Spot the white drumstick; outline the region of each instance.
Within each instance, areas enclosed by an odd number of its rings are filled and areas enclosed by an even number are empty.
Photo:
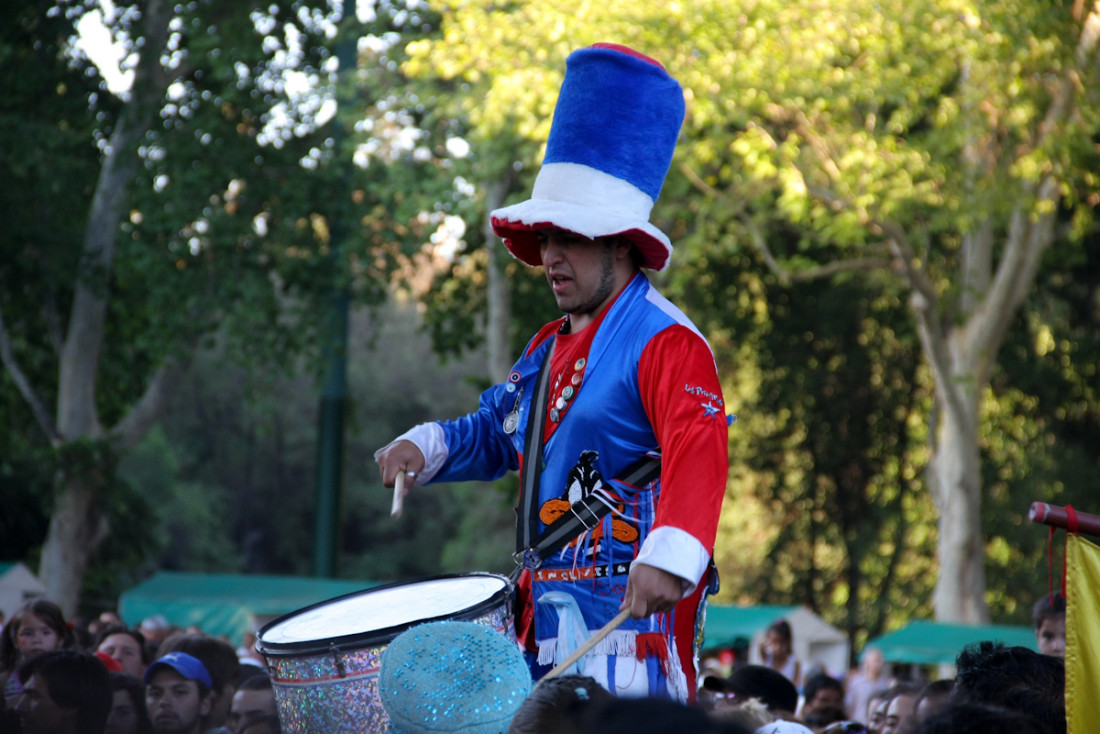
[[[405,471],[403,470],[396,475],[395,479],[394,490],[391,508],[391,517],[397,518],[401,515],[403,507],[403,502],[405,479]]]

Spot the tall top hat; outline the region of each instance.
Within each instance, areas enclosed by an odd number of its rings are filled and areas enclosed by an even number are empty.
[[[685,110],[682,88],[658,62],[629,48],[612,44],[598,44],[573,52],[567,59],[566,73],[554,114],[545,157],[529,200],[491,212],[492,227],[515,257],[530,265],[541,265],[538,230],[554,227],[592,238],[622,234],[641,251],[643,267],[663,270],[673,249],[668,237],[648,221],[669,168]]]

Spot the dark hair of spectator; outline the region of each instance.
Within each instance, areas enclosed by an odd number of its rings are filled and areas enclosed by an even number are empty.
[[[839,690],[843,695],[844,687],[840,681],[829,676],[823,673],[819,673],[811,677],[805,682],[803,690],[804,697],[806,701],[812,701],[820,690],[832,689]]]
[[[969,703],[998,707],[1030,716],[1055,734],[1062,734],[1066,731],[1065,690],[1065,667],[1062,659],[1045,655],[1024,647],[1007,647],[1003,643],[986,641],[967,646],[958,656],[956,661],[957,673],[952,698],[955,703]]]
[[[908,682],[903,682],[890,687],[871,698],[875,700],[885,701],[891,701],[899,695],[917,695],[923,690],[922,686]]]
[[[113,693],[123,691],[128,693],[138,722],[137,729],[138,734],[152,734],[152,726],[147,711],[145,701],[145,689],[142,681],[129,674],[115,671],[108,674],[111,687]]]
[[[36,598],[24,602],[13,615],[3,628],[3,632],[0,636],[0,670],[8,671],[14,670],[19,661],[20,652],[17,643],[18,632],[27,614],[32,614],[40,619],[60,637],[62,649],[73,647],[75,640],[73,632],[65,620],[62,610],[56,603],[44,598]]]
[[[77,710],[77,723],[79,734],[101,734],[112,708],[113,696],[108,671],[101,661],[90,653],[67,649],[61,649],[44,653],[29,660],[18,668],[19,681],[24,685],[36,674],[45,681],[49,696],[59,707]]]
[[[914,704],[914,711],[924,699],[946,699],[950,697],[954,688],[955,679],[940,679],[929,683],[922,689]]]
[[[612,695],[590,676],[568,675],[542,680],[532,691],[514,715],[509,730],[509,734],[570,734],[578,729],[582,715],[587,708],[611,700]]]
[[[782,639],[788,643],[792,643],[792,631],[789,622],[783,618],[774,622],[767,628],[766,633],[776,632]]]
[[[1038,722],[1017,712],[1001,708],[968,703],[953,703],[941,711],[921,721],[912,730],[912,734],[1001,734],[1008,731],[1014,734],[1049,734],[1049,730]]]
[[[613,698],[607,702],[591,706],[584,715],[581,727],[577,730],[583,734],[666,734],[670,732],[697,734],[749,734],[750,730],[732,722],[711,717],[702,709],[668,700],[653,698]]]
[[[243,679],[237,689],[238,690],[258,691],[273,690],[272,680],[266,672],[259,672]]]
[[[144,636],[140,631],[133,629],[121,624],[110,624],[99,631],[96,636],[92,649],[97,650],[102,643],[109,637],[113,635],[120,634],[129,636],[137,642],[141,651],[142,663],[147,666],[152,662],[151,655]]]
[[[1046,594],[1039,598],[1035,603],[1032,610],[1032,628],[1037,631],[1041,625],[1043,621],[1053,617],[1065,616],[1066,612],[1066,599],[1059,593],[1055,593],[1052,600],[1052,595]]]
[[[219,696],[227,684],[237,687],[242,667],[233,646],[223,640],[204,634],[177,633],[170,636],[164,640],[158,649],[158,658],[170,652],[184,652],[200,660],[209,672],[213,685],[213,689]]]

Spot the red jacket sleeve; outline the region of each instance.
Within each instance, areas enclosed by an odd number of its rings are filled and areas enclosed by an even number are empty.
[[[725,406],[713,356],[704,339],[688,327],[676,325],[658,333],[644,349],[639,365],[639,382],[641,397],[662,451],[661,492],[654,528],[671,525],[692,535],[708,550],[713,549],[728,473],[728,430]]]

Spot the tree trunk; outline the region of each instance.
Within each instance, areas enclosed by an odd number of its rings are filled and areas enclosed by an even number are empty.
[[[984,553],[980,520],[981,493],[980,462],[978,443],[979,395],[977,390],[966,390],[966,398],[961,402],[966,414],[961,416],[954,410],[945,410],[940,413],[937,448],[932,458],[933,494],[938,511],[938,532],[939,574],[934,594],[934,609],[937,620],[973,624],[987,624],[991,618],[985,598]]]
[[[43,547],[39,574],[46,588],[46,596],[60,606],[68,619],[77,613],[84,575],[93,552],[107,535],[107,526],[99,507],[101,494],[100,473],[92,472],[90,477],[73,476],[63,472],[57,481],[59,485],[55,491],[56,505],[51,517],[46,541]]]
[[[509,256],[500,243],[492,228],[489,212],[502,206],[510,185],[509,180],[498,180],[486,185],[486,214],[484,233],[488,256],[488,313],[486,330],[489,374],[493,382],[504,382],[514,360],[510,348],[508,334],[510,319],[510,290],[503,270]]]
[[[67,617],[77,612],[85,572],[92,555],[107,533],[100,506],[102,491],[113,478],[116,465],[111,446],[98,445],[106,435],[99,421],[95,390],[104,334],[115,241],[125,209],[127,189],[141,163],[136,149],[162,104],[170,81],[159,59],[166,44],[173,7],[162,0],[150,0],[143,13],[144,44],[129,101],[122,112],[106,150],[89,211],[82,250],[82,268],[77,275],[67,331],[60,354],[57,406],[57,430],[62,467],[55,488],[55,507],[43,546],[39,574],[49,598],[59,604]],[[123,431],[115,436],[132,445],[159,405],[165,369],[154,375],[148,389],[121,424]]]

